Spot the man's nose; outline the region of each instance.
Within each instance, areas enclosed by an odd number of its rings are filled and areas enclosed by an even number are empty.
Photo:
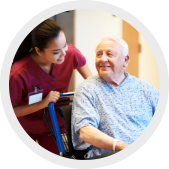
[[[101,56],[101,60],[105,62],[106,61],[108,61],[106,53],[103,53],[102,58]]]

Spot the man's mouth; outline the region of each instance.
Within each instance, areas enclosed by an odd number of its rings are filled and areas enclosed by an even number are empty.
[[[99,66],[102,68],[109,68],[111,66]]]

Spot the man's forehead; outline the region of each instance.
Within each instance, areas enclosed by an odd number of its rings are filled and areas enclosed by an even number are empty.
[[[117,48],[119,46],[118,43],[111,40],[103,40],[105,41],[101,41],[98,45],[96,51],[96,52],[104,50],[108,50],[111,51],[116,49],[114,48]]]

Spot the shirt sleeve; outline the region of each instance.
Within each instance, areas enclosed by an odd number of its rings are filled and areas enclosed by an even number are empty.
[[[73,145],[75,149],[84,149],[90,146],[88,145],[82,141],[79,137],[79,129],[85,126],[93,126],[96,128],[98,128],[100,120],[100,117],[95,106],[94,101],[95,103],[94,99],[91,94],[88,90],[82,87],[79,87],[75,92],[72,109],[72,131],[72,139]]]
[[[79,50],[72,45],[72,46],[74,53],[74,69],[77,69],[85,65],[86,63],[86,59]]]
[[[150,102],[152,107],[152,110],[153,116],[156,110],[156,108],[158,104],[159,96],[159,91],[155,88],[153,86],[149,85],[148,89],[149,88],[148,92],[149,90],[149,96],[148,97],[150,98],[148,98]]]
[[[153,116],[156,110],[157,104],[158,104],[159,94],[159,90],[158,90],[150,84],[147,82],[143,81],[141,82],[142,84],[142,90],[146,93],[144,93],[147,98],[147,99],[149,102],[151,106],[152,110],[152,116]]]
[[[21,103],[22,97],[22,90],[23,86],[21,80],[22,79],[20,79],[16,76],[10,76],[9,83],[9,89],[11,101],[13,107],[19,105]]]

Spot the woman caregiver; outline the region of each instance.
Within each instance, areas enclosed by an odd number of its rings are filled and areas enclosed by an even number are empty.
[[[27,133],[34,141],[38,141],[39,145],[51,152],[56,154],[58,153],[58,149],[52,137],[53,136],[49,136],[49,130],[42,115],[41,109],[46,108],[50,102],[57,102],[60,96],[60,93],[68,92],[68,89],[73,70],[77,69],[84,79],[92,75],[86,63],[86,60],[79,50],[78,50],[72,45],[66,43],[66,39],[63,31],[61,27],[55,22],[53,20],[47,19],[32,30],[24,40],[17,51],[15,56],[13,62],[10,73],[9,85],[11,102],[15,113],[21,125]],[[64,122],[63,118],[56,113],[61,133],[66,131]],[[46,114],[49,122],[51,123],[50,115]]]

